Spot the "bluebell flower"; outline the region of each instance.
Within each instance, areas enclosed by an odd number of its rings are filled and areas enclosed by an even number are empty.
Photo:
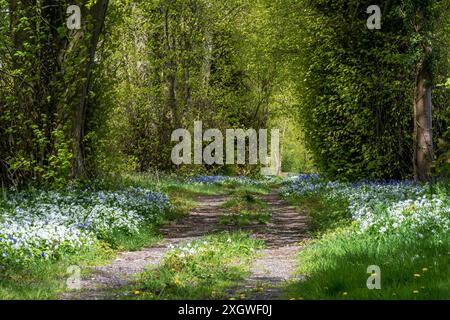
[[[17,242],[17,241],[12,235],[8,235],[8,239],[12,241],[13,241],[14,244],[18,243]]]
[[[105,200],[106,198],[104,193],[103,192],[99,192],[98,197],[99,195],[100,200]]]

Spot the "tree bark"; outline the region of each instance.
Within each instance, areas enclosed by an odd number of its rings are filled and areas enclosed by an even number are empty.
[[[418,73],[416,83],[416,90],[414,100],[414,176],[416,181],[429,181],[432,162],[433,160],[433,145],[432,122],[432,91],[431,87],[432,79],[431,73],[425,64]]]
[[[177,78],[176,74],[177,68],[175,58],[176,52],[175,35],[171,35],[170,30],[170,18],[169,13],[170,7],[168,6],[165,12],[164,30],[165,44],[165,50],[170,56],[166,64],[166,96],[168,107],[172,114],[172,126],[176,128],[179,127],[180,123],[178,107],[177,98]]]
[[[88,104],[87,104],[93,69],[95,64],[95,56],[98,42],[104,26],[109,0],[98,0],[92,9],[93,27],[92,33],[88,50],[89,56],[85,71],[85,79],[80,89],[79,104],[75,113],[74,126],[74,161],[72,171],[75,178],[81,179],[86,177],[86,171],[84,145],[84,140],[86,133],[87,112]]]
[[[419,8],[416,14],[416,22],[414,26],[416,32],[423,37],[421,48],[423,57],[417,69],[414,99],[414,151],[413,162],[414,176],[415,180],[425,182],[430,180],[431,176],[431,168],[434,157],[433,152],[432,114],[432,88],[433,78],[431,66],[432,56],[432,49],[428,41],[429,23],[425,8]]]

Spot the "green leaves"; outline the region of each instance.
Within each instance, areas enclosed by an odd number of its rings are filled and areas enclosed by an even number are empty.
[[[410,25],[415,16],[399,9],[398,3],[387,9],[383,15],[382,29],[375,33],[367,30],[365,9],[372,3],[361,1],[302,1],[286,0],[277,3],[275,12],[281,20],[280,31],[289,30],[283,34],[283,40],[279,42],[280,50],[288,51],[289,68],[296,87],[299,104],[299,121],[304,128],[306,140],[320,171],[332,178],[355,180],[369,178],[405,178],[411,175],[412,134],[413,130],[412,97],[415,80],[416,63],[423,58],[420,47],[424,42],[425,34],[415,32]],[[305,10],[291,11],[295,6],[303,6]],[[449,54],[448,48],[442,47],[440,51]],[[443,67],[437,77],[445,76]],[[435,98],[442,93],[435,91]]]

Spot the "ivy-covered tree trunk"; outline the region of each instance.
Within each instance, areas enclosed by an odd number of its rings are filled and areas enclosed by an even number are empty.
[[[98,0],[91,10],[92,11],[93,27],[88,52],[89,56],[85,70],[85,76],[80,89],[79,98],[80,103],[75,112],[74,126],[74,159],[72,169],[73,176],[76,178],[84,178],[86,175],[86,171],[84,145],[84,139],[86,134],[87,114],[89,92],[95,61],[95,56],[100,36],[104,26],[109,0]]]
[[[7,25],[3,21],[2,30],[10,29],[6,38],[2,34],[0,46],[3,50],[0,64],[4,70],[0,81],[1,89],[5,89],[0,102],[3,106],[0,116],[2,142],[0,159],[2,180],[14,185],[24,183],[31,180],[38,182],[49,182],[55,185],[63,185],[71,173],[74,178],[82,178],[86,176],[86,169],[84,147],[89,115],[95,112],[88,112],[88,102],[99,39],[103,28],[109,0],[79,1],[82,12],[81,20],[83,28],[71,31],[67,27],[67,9],[72,3],[68,0],[44,0],[40,1],[26,0],[12,0],[1,5],[9,9],[0,11],[9,20]]]
[[[414,118],[415,123],[414,138],[414,175],[416,180],[421,181],[428,181],[430,178],[430,172],[433,159],[433,144],[432,121],[432,92],[431,88],[432,78],[431,72],[425,64],[419,72],[417,76],[416,90],[414,98]]]

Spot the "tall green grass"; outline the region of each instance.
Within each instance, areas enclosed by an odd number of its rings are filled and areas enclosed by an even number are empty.
[[[51,300],[58,299],[60,294],[67,291],[67,279],[72,275],[68,269],[71,265],[80,267],[83,276],[89,272],[89,267],[107,264],[114,256],[114,252],[107,246],[98,245],[93,247],[91,251],[78,255],[67,256],[60,260],[56,261],[43,260],[24,266],[17,267],[13,266],[0,270],[0,300]]]
[[[333,231],[313,243],[299,254],[298,261],[298,273],[305,276],[305,280],[291,284],[286,291],[286,297],[301,297],[305,299],[445,299],[450,298],[449,258],[448,243],[436,243],[423,239],[412,242],[405,242],[401,236],[390,236],[380,239],[361,234],[356,234],[347,228]],[[381,290],[368,290],[366,283],[370,275],[366,272],[369,265],[378,265],[381,270]]]

